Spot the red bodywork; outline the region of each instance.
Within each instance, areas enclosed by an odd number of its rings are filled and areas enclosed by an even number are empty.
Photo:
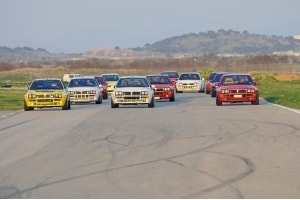
[[[217,106],[221,106],[223,102],[237,103],[238,102],[250,102],[254,105],[258,105],[259,103],[259,92],[256,86],[254,85],[259,85],[251,80],[249,84],[234,83],[224,84],[224,79],[231,75],[224,75],[220,83],[216,83],[218,84],[217,90],[216,88],[216,104]],[[251,78],[248,74],[247,76]]]
[[[211,83],[213,79],[215,74],[216,74],[216,72],[212,72],[212,74],[211,72],[205,84],[205,92],[206,94],[210,94],[211,90],[211,84],[213,83]]]
[[[108,99],[107,87],[108,83],[106,81],[104,77],[100,76],[95,76],[95,78],[97,81],[99,85],[100,91],[101,89],[101,94],[103,99]]]
[[[176,88],[176,82],[178,81],[179,75],[176,71],[165,71],[160,73],[163,75],[167,75],[169,78],[173,87]]]
[[[162,75],[149,75],[148,74],[147,79],[151,85],[153,90],[154,90],[154,97],[156,100],[165,99],[169,99],[170,101],[174,101],[175,99],[175,87],[172,86],[171,79],[168,75],[160,74]]]
[[[154,96],[156,100],[163,99],[169,99],[170,101],[174,101],[175,97],[174,87],[172,85],[166,84],[156,84],[152,85],[152,87],[154,91]]]

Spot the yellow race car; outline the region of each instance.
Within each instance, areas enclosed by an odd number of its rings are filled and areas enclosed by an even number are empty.
[[[37,79],[33,80],[28,88],[28,91],[25,93],[24,98],[24,109],[25,111],[29,111],[34,110],[34,108],[57,107],[61,107],[63,111],[64,110],[70,110],[71,108],[70,97],[69,93],[66,88],[61,79],[55,78],[49,78],[45,79]]]

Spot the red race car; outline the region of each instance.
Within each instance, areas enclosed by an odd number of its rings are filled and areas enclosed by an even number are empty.
[[[172,84],[170,78],[166,75],[150,75],[146,76],[152,87],[154,91],[154,99],[156,100],[165,99],[169,99],[169,101],[175,101],[175,89]]]
[[[104,77],[102,76],[95,76],[95,78],[97,81],[99,85],[100,90],[101,90],[103,100],[104,99],[108,99],[107,84],[107,83]]]
[[[221,106],[223,102],[237,103],[238,102],[251,102],[251,104],[255,105],[259,105],[259,91],[256,86],[259,83],[254,82],[250,75],[246,74],[225,74],[218,83],[217,82],[218,86],[216,89],[216,104],[217,106]]]
[[[210,74],[205,84],[205,92],[206,94],[210,94],[211,90],[211,87],[212,81],[216,73],[217,72],[214,72],[210,73]]]
[[[173,85],[174,89],[176,86],[176,82],[178,81],[179,75],[176,71],[165,71],[161,72],[161,75],[166,75],[168,76],[170,80],[172,85]]]

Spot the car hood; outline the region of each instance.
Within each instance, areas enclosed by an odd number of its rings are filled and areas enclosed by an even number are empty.
[[[115,88],[115,91],[148,91],[152,90],[148,87],[118,87],[120,88]]]
[[[196,83],[203,82],[201,80],[178,80],[179,83]]]
[[[53,93],[65,91],[62,89],[42,89],[40,90],[28,90],[27,93]]]
[[[152,88],[170,88],[174,86],[167,84],[152,84]]]
[[[257,88],[253,85],[221,85],[223,86],[219,87],[219,89],[253,89],[257,90]]]

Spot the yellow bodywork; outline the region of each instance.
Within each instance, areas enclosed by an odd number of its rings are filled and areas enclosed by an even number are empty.
[[[60,107],[64,110],[69,110],[70,108],[70,100],[69,93],[65,88],[65,87],[59,89],[47,88],[41,88],[43,89],[29,87],[28,91],[25,93],[24,98],[24,110],[27,111],[34,110],[34,108],[56,107]],[[41,80],[38,81],[42,82]]]

